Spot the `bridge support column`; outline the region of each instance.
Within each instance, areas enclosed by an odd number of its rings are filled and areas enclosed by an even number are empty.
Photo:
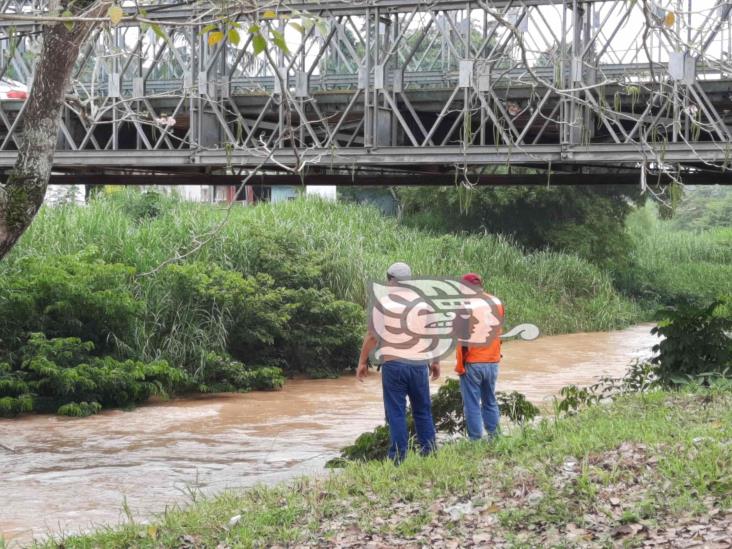
[[[216,117],[215,104],[221,94],[221,90],[217,84],[222,75],[220,52],[226,50],[222,48],[208,45],[205,33],[202,33],[200,28],[194,26],[191,30],[191,44],[193,45],[191,55],[191,78],[193,82],[193,92],[190,113],[191,118],[190,122],[192,142],[192,148],[214,148],[222,145],[222,138],[221,125]]]
[[[565,111],[563,119],[566,126],[563,143],[569,145],[577,145],[589,143],[594,135],[594,116],[591,109],[588,105],[586,95],[592,92],[581,89],[593,85],[596,81],[595,63],[592,48],[587,46],[592,40],[592,13],[593,7],[591,3],[574,1],[571,6],[572,42],[568,49],[570,54],[567,58],[569,65],[563,79],[571,90],[565,100]],[[568,7],[565,3],[565,16],[567,16]]]

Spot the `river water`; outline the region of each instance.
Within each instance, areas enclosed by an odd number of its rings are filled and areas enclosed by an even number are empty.
[[[362,384],[350,375],[336,380],[290,380],[282,391],[228,394],[182,399],[142,406],[130,412],[110,411],[83,420],[46,416],[30,416],[12,420],[0,420],[0,535],[14,547],[48,534],[78,532],[127,520],[123,508],[125,504],[136,520],[148,518],[168,506],[189,501],[191,491],[208,494],[261,482],[269,483],[322,469],[324,463],[359,434],[383,422],[379,374],[374,373]],[[650,335],[650,324],[619,331],[542,337],[532,342],[506,342],[497,389],[522,391],[535,403],[547,402],[564,384],[590,384],[602,375],[621,376],[630,361],[649,355],[656,338]]]

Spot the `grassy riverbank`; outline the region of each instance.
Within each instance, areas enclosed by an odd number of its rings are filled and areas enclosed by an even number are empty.
[[[287,486],[263,487],[200,501],[183,510],[171,510],[150,525],[132,524],[46,545],[68,548],[117,547],[246,547],[265,544],[358,545],[391,546],[401,543],[447,546],[512,546],[641,545],[645,541],[670,542],[684,547],[694,542],[730,539],[732,528],[732,387],[719,385],[711,389],[686,389],[682,392],[660,392],[622,397],[609,406],[594,406],[573,417],[546,420],[536,426],[517,430],[493,444],[457,443],[445,446],[434,456],[423,459],[411,457],[399,468],[387,463],[354,464],[332,477],[306,478]]]

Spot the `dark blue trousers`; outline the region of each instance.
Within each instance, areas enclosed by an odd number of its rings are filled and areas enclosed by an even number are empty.
[[[429,386],[429,369],[426,364],[420,365],[397,361],[387,361],[382,366],[381,370],[383,390],[383,396],[386,418],[389,427],[391,444],[388,455],[390,459],[399,462],[405,458],[408,448],[408,433],[406,413],[406,399],[409,398],[416,431],[422,454],[427,455],[435,449],[435,431],[431,408],[431,400]]]

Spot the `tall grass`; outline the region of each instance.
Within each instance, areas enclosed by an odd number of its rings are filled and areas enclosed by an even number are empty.
[[[700,230],[678,230],[672,221],[660,220],[652,204],[629,215],[627,226],[634,245],[631,251],[635,268],[627,273],[622,280],[624,285],[636,294],[658,304],[672,303],[681,299],[704,302],[708,302],[723,294],[732,294],[732,229],[712,227]]]
[[[506,239],[498,236],[435,236],[399,225],[395,219],[385,217],[371,207],[302,198],[291,202],[234,208],[226,225],[207,245],[186,259],[208,262],[248,274],[253,273],[262,241],[271,241],[274,250],[288,257],[318,257],[322,266],[322,285],[330,288],[341,298],[364,304],[368,280],[382,280],[388,264],[394,261],[407,261],[416,275],[451,276],[470,271],[480,272],[486,281],[487,289],[506,301],[509,323],[534,322],[545,334],[618,328],[637,320],[641,314],[638,307],[615,290],[609,276],[593,265],[572,255],[549,252],[526,253]],[[140,194],[130,190],[94,201],[86,206],[71,205],[44,209],[8,259],[0,265],[0,271],[13,268],[22,256],[69,254],[93,247],[103,260],[133,265],[139,273],[150,271],[167,259],[189,251],[199,237],[217,225],[225,212],[220,206],[196,204],[166,198],[157,217],[136,219],[135,206]],[[165,308],[166,289],[161,277],[154,275],[138,279],[138,290],[152,309]]]

